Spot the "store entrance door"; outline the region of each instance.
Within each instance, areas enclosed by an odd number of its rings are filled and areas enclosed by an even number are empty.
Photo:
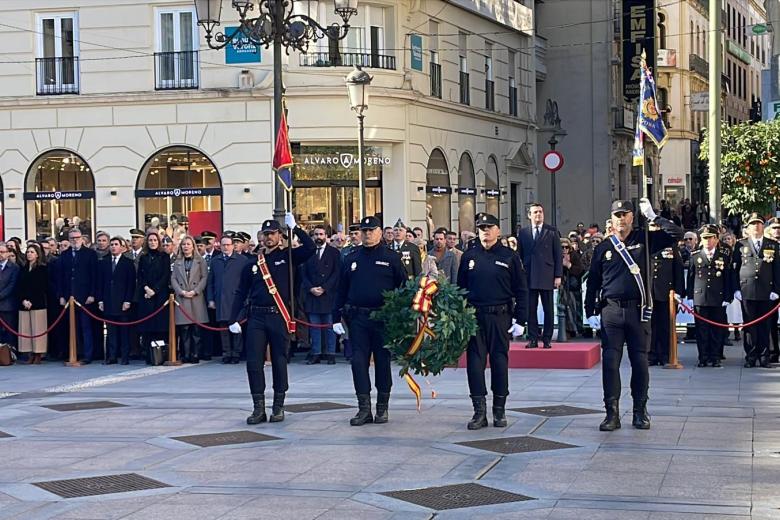
[[[316,225],[324,225],[329,234],[336,232],[340,227],[345,232],[350,224],[360,220],[359,209],[359,190],[357,186],[350,182],[333,183],[329,186],[323,186],[319,183],[303,181],[297,183],[293,195],[293,205],[296,217],[304,227],[311,228]],[[366,214],[371,215],[381,214],[381,188],[377,186],[366,186]]]

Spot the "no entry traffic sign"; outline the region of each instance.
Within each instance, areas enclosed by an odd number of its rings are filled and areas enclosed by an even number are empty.
[[[543,163],[546,169],[553,173],[554,173],[561,169],[564,163],[564,159],[561,153],[555,150],[551,150],[546,153],[543,158]]]

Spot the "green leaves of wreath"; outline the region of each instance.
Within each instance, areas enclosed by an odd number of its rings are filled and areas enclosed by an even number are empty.
[[[417,333],[417,320],[422,314],[412,309],[412,301],[419,287],[419,280],[410,280],[402,288],[384,292],[385,304],[371,315],[373,319],[381,321],[385,324],[384,333],[385,347],[391,352],[395,362],[401,366],[400,376],[411,372],[418,375],[439,375],[447,366],[457,366],[458,360],[466,348],[470,337],[477,333],[477,325],[474,308],[467,306],[465,297],[466,291],[443,279],[437,282],[440,290],[433,297],[428,326],[437,334],[435,338],[425,337],[421,348],[411,357],[405,356]]]

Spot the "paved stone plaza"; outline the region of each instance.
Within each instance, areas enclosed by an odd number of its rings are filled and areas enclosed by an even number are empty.
[[[290,405],[327,402],[351,406],[329,410],[301,408],[282,423],[248,427],[244,421],[251,408],[244,365],[201,364],[180,367],[110,366],[64,367],[58,364],[0,368],[0,518],[26,519],[322,519],[588,519],[652,520],[780,519],[780,369],[742,369],[738,347],[727,347],[725,369],[695,369],[693,344],[682,346],[683,371],[651,368],[651,431],[635,431],[630,425],[630,396],[623,392],[623,429],[609,434],[597,431],[602,416],[600,366],[587,370],[512,370],[509,408],[549,407],[563,404],[583,409],[508,411],[509,428],[469,432],[464,428],[471,414],[464,369],[452,370],[431,381],[439,395],[431,400],[428,385],[421,414],[405,384],[396,379],[388,425],[348,426],[355,409],[348,364],[305,366],[298,356],[291,368]],[[125,474],[144,476],[156,488],[63,499],[40,482]],[[439,494],[443,505],[439,511],[386,495],[399,490],[477,483],[476,492],[456,487]],[[493,490],[510,502],[449,510]],[[91,494],[115,491],[110,485],[83,482],[79,489]],[[531,436],[501,443],[457,444],[462,442]],[[174,437],[222,433],[202,440]],[[531,448],[545,451],[506,453]],[[242,430],[263,434],[246,437]]]

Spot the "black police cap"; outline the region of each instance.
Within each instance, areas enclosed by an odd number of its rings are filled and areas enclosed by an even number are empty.
[[[196,245],[201,245],[204,243],[203,238],[202,238],[199,236],[194,238],[194,241]]]
[[[477,228],[485,227],[494,226],[499,226],[500,224],[499,220],[494,216],[490,214],[486,213],[481,213],[477,215],[476,223]]]
[[[359,223],[354,223],[349,225],[348,230],[350,232],[359,231],[361,226],[361,224]]]
[[[217,235],[214,232],[206,230],[201,233],[201,238],[205,240],[211,240],[215,239]]]
[[[237,236],[239,236],[244,242],[248,242],[250,241],[252,237],[247,233],[243,231],[239,231],[238,233],[237,231]]]
[[[381,227],[381,223],[378,217],[372,216],[367,216],[362,219],[359,226],[361,230],[366,230],[375,229]],[[399,221],[400,223],[400,218]]]
[[[279,222],[273,219],[268,219],[263,222],[261,229],[261,233],[269,233],[278,231],[282,231]]]
[[[634,207],[631,201],[623,200],[616,200],[612,202],[611,210],[611,214],[630,212],[634,212]]]

